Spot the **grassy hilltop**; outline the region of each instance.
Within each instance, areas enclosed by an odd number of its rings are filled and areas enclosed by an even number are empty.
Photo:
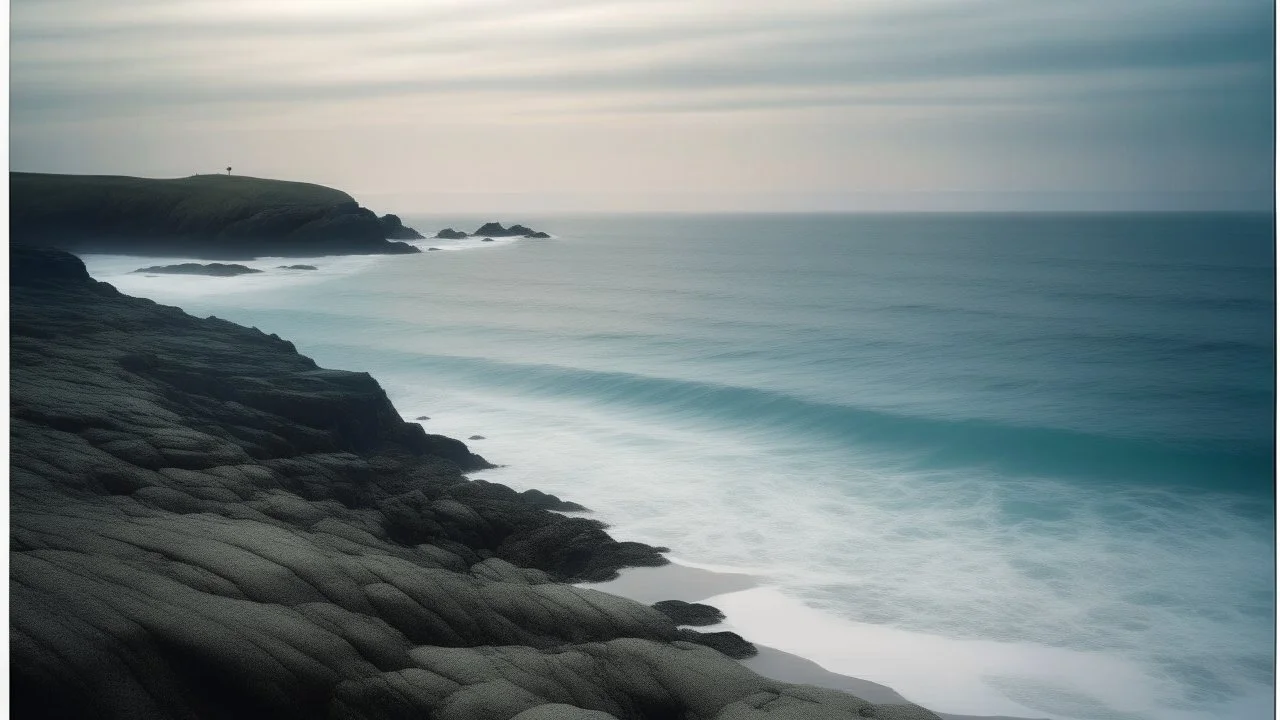
[[[362,207],[346,192],[314,184],[238,176],[202,175],[176,179],[156,179],[120,176],[63,175],[10,172],[11,241],[89,252],[110,252],[191,257],[242,258],[264,255],[306,256],[327,254],[416,252],[411,246],[386,241],[398,225]]]

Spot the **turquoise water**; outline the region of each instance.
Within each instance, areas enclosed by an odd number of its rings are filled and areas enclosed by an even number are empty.
[[[404,257],[320,259],[318,273],[277,270],[238,279],[128,276],[137,259],[88,256],[90,271],[128,292],[279,333],[323,365],[370,371],[408,418],[429,414],[428,431],[485,436],[474,448],[504,466],[487,478],[567,495],[593,508],[622,537],[667,545],[685,562],[754,572],[766,579],[772,603],[794,602],[831,620],[826,646],[804,645],[796,627],[797,648],[832,669],[869,676],[939,710],[1079,718],[1270,717],[1274,658],[1274,555],[1275,245],[1270,216],[606,216],[511,218],[555,234],[554,240],[422,241],[443,251]],[[868,626],[983,657],[955,671],[972,675],[947,694],[874,654],[855,660],[847,649]],[[420,230],[477,226],[488,218],[408,217]],[[744,609],[736,626],[751,635],[753,614]]]

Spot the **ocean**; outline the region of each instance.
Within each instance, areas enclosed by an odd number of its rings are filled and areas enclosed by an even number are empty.
[[[1273,717],[1275,644],[1275,245],[1273,216],[1238,215],[597,215],[504,218],[551,232],[553,239],[422,240],[422,255],[318,258],[316,272],[278,269],[297,260],[262,259],[248,264],[267,272],[234,278],[138,275],[128,271],[163,261],[94,254],[84,258],[92,274],[125,292],[280,334],[323,366],[371,372],[407,420],[426,415],[426,430],[459,437],[500,467],[474,476],[554,493],[590,507],[616,537],[670,547],[674,560],[697,567],[755,573],[762,586],[711,600],[746,638],[806,657],[831,670],[879,682],[936,711],[1089,720],[1238,720]],[[492,218],[407,215],[404,221],[430,235],[447,225],[469,230]]]

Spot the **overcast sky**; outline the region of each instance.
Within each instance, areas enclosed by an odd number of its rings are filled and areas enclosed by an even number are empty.
[[[611,210],[1149,209],[1267,209],[1274,197],[1274,3],[1270,0],[785,0],[14,0],[11,4],[11,169],[176,177],[233,166],[237,174],[302,180],[340,187],[379,211],[428,212]]]

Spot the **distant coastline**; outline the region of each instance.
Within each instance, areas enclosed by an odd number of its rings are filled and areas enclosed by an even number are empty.
[[[414,254],[422,250],[401,240],[422,238],[418,232],[403,225],[396,215],[377,215],[340,190],[307,183],[227,175],[200,175],[175,179],[10,172],[10,241],[74,251],[204,259],[251,259],[264,256],[295,257],[358,254]]]

